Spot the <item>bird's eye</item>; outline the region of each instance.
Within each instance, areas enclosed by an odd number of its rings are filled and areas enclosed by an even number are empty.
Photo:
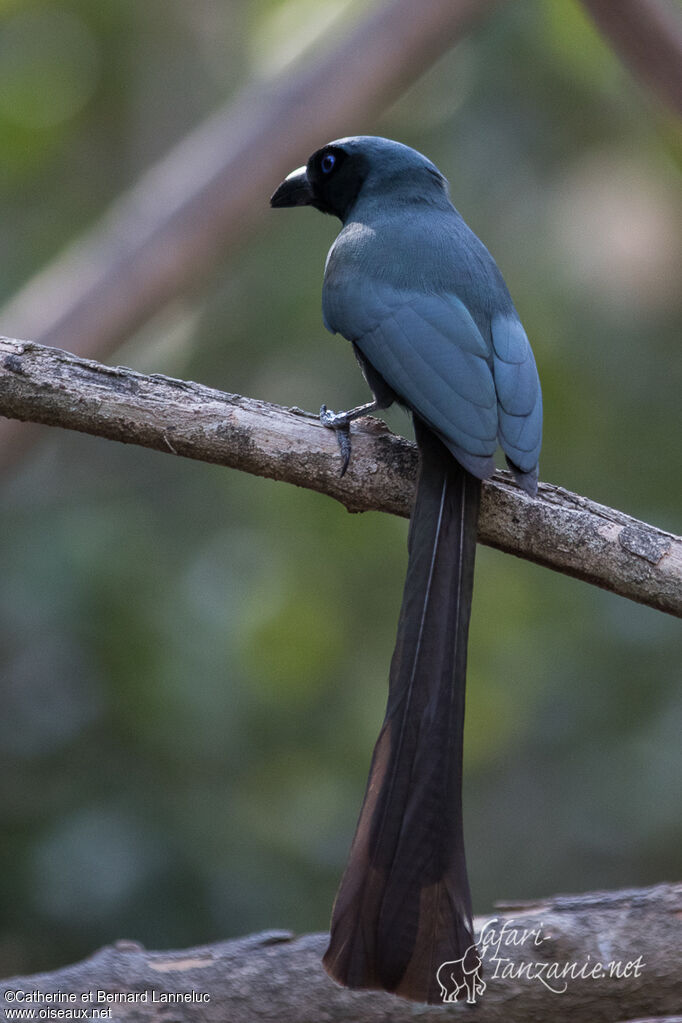
[[[329,174],[333,170],[336,163],[336,157],[331,153],[327,153],[322,157],[320,165],[321,169],[324,174]]]

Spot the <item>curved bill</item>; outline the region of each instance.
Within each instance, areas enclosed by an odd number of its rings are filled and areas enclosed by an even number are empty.
[[[270,199],[270,206],[276,208],[311,205],[313,197],[305,165],[291,172],[278,187]]]

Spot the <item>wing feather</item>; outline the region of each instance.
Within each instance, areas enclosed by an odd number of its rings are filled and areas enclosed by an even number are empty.
[[[514,313],[494,316],[491,323],[491,332],[493,344],[493,371],[499,409],[499,435],[500,443],[507,457],[524,472],[532,472],[537,465],[541,443],[542,425],[542,402],[540,385],[533,353],[522,325]]]
[[[498,440],[510,461],[524,473],[531,473],[537,464],[541,438],[542,404],[536,365],[525,333],[513,309],[493,316],[489,338],[482,332],[464,302],[454,293],[434,293],[393,286],[373,275],[331,273],[325,281],[323,304],[325,325],[349,339],[403,403],[418,413],[446,444],[458,460],[475,475],[485,478],[495,469],[492,459]]]

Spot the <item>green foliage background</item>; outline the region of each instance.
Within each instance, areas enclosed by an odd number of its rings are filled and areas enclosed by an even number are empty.
[[[375,513],[354,517],[321,496],[226,470],[47,429],[43,445],[2,482],[0,508],[0,972],[5,975],[53,967],[123,936],[160,948],[211,941],[264,928],[324,929],[350,840],[380,719],[405,566],[405,523]],[[542,477],[667,528],[680,530],[680,132],[629,76],[571,0],[519,0],[501,7],[377,120],[357,124],[357,132],[387,134],[425,151],[449,177],[454,203],[496,256],[532,340],[545,391],[546,427]],[[466,743],[466,834],[475,909],[487,913],[497,899],[651,883],[681,875],[679,624],[658,613],[496,552],[480,548],[471,638]],[[0,298],[8,298],[177,140],[249,79],[276,70],[323,27],[329,37],[367,5],[333,0],[100,0],[0,1]],[[348,344],[326,334],[320,320],[320,286],[324,257],[337,224],[311,211],[267,212],[258,234],[217,267],[200,292],[177,300],[111,360],[192,379],[287,405],[347,407],[367,397]],[[393,428],[410,429],[402,413],[390,413]]]

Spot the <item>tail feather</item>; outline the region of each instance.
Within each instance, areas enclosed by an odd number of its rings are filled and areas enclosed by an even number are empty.
[[[462,755],[467,638],[471,601],[481,482],[459,466],[437,438],[415,416],[415,428],[421,456],[420,476],[408,541],[409,561],[395,651],[391,664],[387,710],[373,756],[366,793],[346,869],[334,906],[330,943],[323,962],[331,977],[348,987],[385,989],[420,1002],[441,1002],[436,974],[441,963],[460,959],[473,943],[470,900],[463,841],[461,802]]]

